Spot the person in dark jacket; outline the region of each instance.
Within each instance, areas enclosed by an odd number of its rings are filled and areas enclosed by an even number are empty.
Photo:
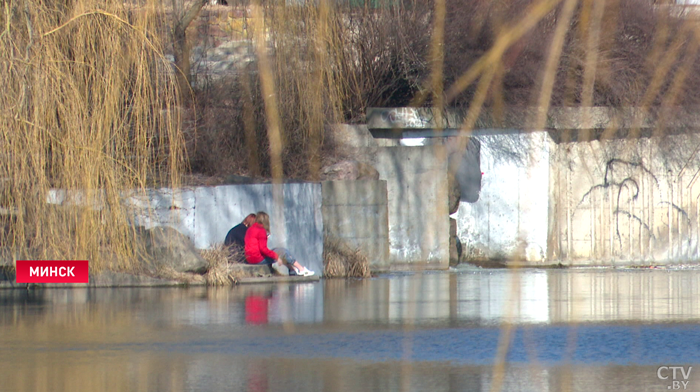
[[[229,250],[230,259],[241,259],[234,261],[245,262],[245,257],[244,259],[245,236],[248,229],[255,221],[257,215],[253,214],[249,214],[241,223],[230,229],[225,238],[224,244]]]
[[[289,269],[297,275],[304,276],[313,276],[314,272],[303,266],[284,248],[277,248],[273,251],[268,248],[267,241],[270,226],[268,213],[261,211],[256,214],[255,223],[248,228],[245,237],[245,255],[247,264],[267,264],[274,268],[275,264],[282,265],[287,265]],[[284,255],[284,261],[280,256],[280,254]]]

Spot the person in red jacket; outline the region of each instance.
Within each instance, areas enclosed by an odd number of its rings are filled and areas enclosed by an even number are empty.
[[[277,248],[274,250],[270,250],[267,245],[267,240],[270,230],[269,215],[263,211],[256,213],[255,223],[248,228],[245,235],[245,250],[246,262],[249,264],[268,264],[273,268],[274,264],[283,265],[285,264],[279,254],[283,254],[288,268],[296,273],[296,275],[305,276],[313,276],[314,272],[303,266],[293,257],[287,249],[283,248]]]

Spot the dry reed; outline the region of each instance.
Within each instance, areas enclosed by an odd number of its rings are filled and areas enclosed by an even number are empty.
[[[68,0],[53,2],[38,0],[7,0],[0,9],[0,79],[4,81],[0,99],[0,180],[0,204],[3,208],[2,246],[13,249],[21,258],[89,259],[92,269],[130,270],[140,248],[130,224],[133,213],[123,199],[134,193],[144,194],[147,187],[159,185],[177,185],[183,165],[183,158],[175,86],[170,66],[163,56],[159,39],[154,33],[158,28],[158,1],[145,1],[139,8],[129,8],[120,0]],[[108,259],[104,254],[118,255]]]
[[[201,255],[208,263],[207,271],[204,275],[204,279],[208,285],[217,286],[235,284],[241,276],[240,269],[231,268],[230,264],[232,260],[240,260],[242,252],[233,250],[221,244],[216,244],[208,249],[202,250]]]
[[[178,272],[170,268],[162,268],[157,272],[157,277],[165,279],[175,280],[189,284],[205,284],[211,286],[220,286],[235,285],[238,281],[238,279],[244,276],[242,270],[238,268],[232,268],[231,263],[235,263],[241,258],[242,252],[238,251],[233,251],[222,244],[216,244],[208,249],[201,250],[200,254],[207,262],[206,272],[202,275],[193,273],[184,273]]]
[[[357,248],[352,248],[344,241],[338,238],[332,237],[325,237],[324,242],[323,259],[324,267],[323,276],[327,278],[341,278],[352,277],[363,278],[370,277],[369,263],[366,255]]]

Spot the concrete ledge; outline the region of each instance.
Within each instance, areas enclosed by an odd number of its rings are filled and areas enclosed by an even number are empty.
[[[104,272],[100,274],[90,277],[89,287],[138,287],[169,286],[176,286],[184,284],[177,281],[157,278],[140,275],[135,275],[124,273],[108,272]]]
[[[16,283],[12,280],[0,281],[0,289],[53,288],[98,288],[121,287],[164,287],[183,286],[188,284],[181,282],[172,280],[160,279],[146,276],[112,272],[104,272],[97,275],[91,275],[88,284],[72,284],[52,283],[36,284]]]
[[[247,264],[238,263],[234,264],[230,264],[229,267],[230,271],[233,272],[234,276],[239,276],[242,278],[250,278],[265,277],[269,277],[271,274],[270,268],[266,265],[253,265]]]

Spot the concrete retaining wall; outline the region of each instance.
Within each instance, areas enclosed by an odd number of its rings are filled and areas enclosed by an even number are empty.
[[[428,148],[418,147],[379,148],[373,158],[382,180],[376,181],[340,181],[317,183],[286,184],[279,186],[281,203],[275,202],[275,186],[269,184],[235,185],[176,190],[164,189],[151,191],[148,197],[131,197],[129,201],[141,211],[152,209],[151,215],[141,214],[136,217],[136,224],[144,226],[169,225],[191,238],[197,248],[204,249],[223,241],[229,229],[240,222],[248,213],[264,210],[271,215],[271,228],[270,247],[285,246],[303,263],[318,271],[322,271],[323,227],[327,226],[326,233],[335,235],[366,251],[372,269],[381,270],[397,265],[427,264],[428,268],[447,268],[449,264],[449,216],[448,211],[446,162],[442,145]]]
[[[425,263],[428,268],[449,268],[449,219],[447,185],[447,162],[444,146],[436,146],[426,147],[378,147],[373,163],[380,175],[380,179],[387,182],[390,261],[394,265]]]
[[[484,173],[479,198],[475,203],[460,202],[459,210],[453,216],[457,221],[457,235],[463,246],[463,260],[468,261],[507,260],[518,260],[540,262],[546,260],[547,250],[549,203],[549,177],[550,163],[549,154],[551,140],[546,132],[530,132],[483,136],[477,137],[481,144],[481,169]]]
[[[696,262],[700,256],[700,157],[697,153],[700,136],[694,134],[626,140],[620,139],[559,144],[553,167],[554,201],[552,238],[553,256],[566,264],[670,264],[680,262]]]
[[[700,257],[700,157],[697,153],[700,136],[692,134],[633,139],[614,139],[556,143],[543,131],[477,137],[482,142],[481,167],[484,173],[480,198],[476,203],[462,202],[456,216],[458,223],[458,235],[464,246],[465,261],[503,260],[526,261],[533,264],[561,262],[566,265],[644,265],[694,262]],[[524,151],[525,155],[511,154]]]
[[[360,180],[362,181],[327,181],[322,183],[323,206],[322,208],[324,235],[336,237],[345,241],[351,246],[359,248],[368,256],[371,269],[386,269],[389,265],[389,233],[387,203],[387,186],[386,181]]]
[[[485,172],[479,200],[474,203],[462,202],[456,215],[458,236],[463,244],[465,260],[527,261],[539,266],[543,262],[573,265],[609,264],[666,264],[696,262],[700,257],[700,136],[700,115],[695,108],[660,108],[649,110],[638,108],[550,108],[544,126],[549,132],[532,129],[539,108],[507,108],[501,117],[485,110],[476,121],[474,130],[461,130],[466,114],[465,110],[450,110],[435,116],[430,108],[368,108],[367,113],[367,128],[375,138],[388,138],[393,142],[400,138],[470,136],[481,141],[481,170]],[[429,249],[429,241],[419,242],[411,224],[422,224],[424,217],[413,212],[432,204],[432,195],[412,189],[422,186],[418,168],[402,151],[380,148],[375,162],[382,179],[388,180],[390,237],[392,261],[409,262],[417,259],[418,248]],[[429,146],[416,153],[425,163],[442,155]],[[402,198],[402,194],[421,194],[420,198]],[[448,235],[439,230],[435,234],[447,239]],[[412,205],[411,200],[418,200],[419,206]]]
[[[178,190],[163,189],[151,191],[147,198],[134,196],[129,199],[136,207],[152,207],[152,215],[141,214],[136,217],[136,224],[151,227],[157,225],[167,225],[173,227],[193,240],[196,247],[200,249],[206,249],[217,243],[222,243],[229,229],[243,220],[247,214],[265,210],[270,215],[271,223],[271,235],[269,239],[269,247],[287,247],[301,263],[318,272],[322,271],[322,261],[323,241],[321,207],[321,185],[317,183],[300,183],[294,184],[273,185],[269,184],[235,185],[212,187],[201,187]]]

